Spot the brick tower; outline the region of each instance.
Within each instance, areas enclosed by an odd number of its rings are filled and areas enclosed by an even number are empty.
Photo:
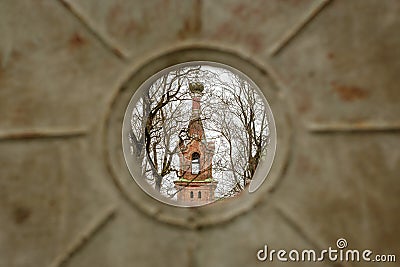
[[[213,141],[207,143],[201,118],[201,98],[204,88],[203,84],[198,82],[188,84],[192,99],[192,111],[190,120],[187,131],[187,136],[183,139],[181,139],[179,145],[180,151],[179,155],[180,161],[179,179],[174,181],[177,192],[177,201],[191,205],[200,205],[212,202],[214,199],[214,193],[217,183],[212,176],[212,162],[215,146]]]

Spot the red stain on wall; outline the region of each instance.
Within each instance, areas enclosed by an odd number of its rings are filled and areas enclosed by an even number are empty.
[[[300,99],[298,104],[297,107],[297,111],[302,114],[306,113],[311,110],[312,106],[311,98],[309,96],[305,95]]]
[[[352,86],[340,84],[333,82],[331,83],[332,87],[332,90],[338,95],[341,100],[348,102],[353,102],[353,101],[365,99],[370,94],[364,89],[356,86]]]
[[[245,39],[250,47],[252,51],[257,52],[261,51],[263,48],[263,43],[260,34],[248,34],[245,38]]]
[[[69,40],[69,43],[71,47],[76,48],[74,47],[79,47],[85,44],[86,44],[87,40],[81,35],[78,33],[74,33]]]
[[[233,15],[242,18],[247,18],[248,16],[248,12],[246,10],[246,5],[242,3],[239,4],[234,6],[233,6],[231,10]]]

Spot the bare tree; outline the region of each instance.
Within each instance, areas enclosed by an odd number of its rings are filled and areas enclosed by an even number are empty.
[[[172,167],[173,159],[173,155],[177,153],[178,146],[175,142],[177,139],[177,134],[187,120],[184,113],[188,111],[184,101],[190,99],[188,92],[182,89],[183,85],[187,84],[189,80],[199,69],[198,68],[181,69],[166,74],[152,85],[149,90],[145,90],[143,97],[138,102],[132,114],[131,124],[132,128],[130,139],[133,145],[133,155],[142,162],[143,171],[143,175],[153,180],[156,190],[160,191],[163,178],[176,169]]]
[[[179,145],[187,128],[190,118],[190,103],[191,99],[188,89],[188,84],[194,80],[202,82],[205,87],[201,108],[201,118],[208,139],[214,139],[217,143],[212,167],[215,178],[218,182],[216,193],[221,198],[232,196],[243,190],[252,178],[268,143],[269,129],[265,106],[260,93],[241,77],[229,71],[218,68],[200,66],[196,67],[184,68],[167,73],[150,86],[136,104],[132,114],[131,125],[132,129],[129,137],[132,144],[132,154],[142,165],[142,174],[155,189],[167,196],[173,197],[176,193],[173,182],[181,175],[178,156]]]
[[[225,171],[229,170],[235,182],[235,186],[229,191],[225,195],[231,196],[243,190],[250,182],[260,161],[262,154],[265,150],[268,143],[269,130],[265,104],[259,92],[248,82],[241,77],[226,70],[222,75],[217,75],[213,81],[213,87],[216,88],[210,95],[210,97],[217,100],[215,105],[210,105],[208,113],[212,114],[211,119],[206,124],[210,130],[219,132],[226,141],[228,146],[228,160],[217,162],[217,166],[221,171]],[[208,102],[214,102],[210,98]]]

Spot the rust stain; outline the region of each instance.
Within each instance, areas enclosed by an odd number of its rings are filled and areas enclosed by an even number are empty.
[[[144,33],[144,29],[143,28],[136,20],[132,19],[130,19],[126,26],[124,33],[127,35],[129,34],[138,33],[136,34],[140,35]]]
[[[226,36],[230,36],[232,39],[232,37],[237,35],[235,32],[235,30],[230,22],[225,22],[221,24],[220,24],[216,30],[213,34],[212,37],[218,39],[222,39]]]
[[[107,31],[113,35],[118,35],[118,31],[119,33],[121,29],[121,24],[123,24],[122,18],[124,17],[123,11],[124,11],[123,7],[119,4],[114,4],[109,10],[106,16],[106,21]]]
[[[199,32],[199,27],[193,21],[191,18],[185,18],[183,22],[183,26],[177,34],[178,38],[183,39],[189,36],[191,36]]]
[[[239,18],[243,20],[251,20],[254,22],[259,22],[263,20],[264,19],[266,19],[263,13],[264,5],[261,1],[258,7],[246,5],[247,4],[240,3],[236,5],[232,6],[231,10],[230,8],[231,13],[235,18]]]
[[[114,6],[110,8],[107,18],[108,17],[107,21],[108,19],[111,22],[115,19],[119,17],[121,15],[123,11],[123,9],[119,4],[115,4]]]
[[[25,108],[29,106],[24,106],[24,103],[28,102],[28,100],[24,101],[20,104],[20,105],[15,108],[11,114],[11,120],[17,123],[25,124],[29,123],[29,108]]]
[[[185,18],[183,22],[183,27],[179,30],[177,36],[179,37],[177,38],[183,39],[188,36],[191,32],[191,19],[189,18]]]
[[[25,98],[15,103],[14,108],[9,111],[10,115],[10,119],[14,122],[21,125],[23,124],[26,125],[30,125],[32,122],[32,117],[31,115],[33,111],[36,107],[32,100],[32,96],[27,94],[24,94]]]
[[[201,31],[202,27],[202,1],[200,0],[196,0],[196,1],[193,7],[193,10],[195,14],[194,21],[194,28],[193,28],[195,33],[197,33]]]
[[[311,110],[312,106],[312,103],[309,97],[303,97],[300,101],[300,102],[297,106],[297,108],[298,112],[302,114],[306,113]]]
[[[87,40],[82,36],[78,33],[74,33],[71,37],[69,41],[71,47],[79,47],[85,44],[86,44]]]
[[[365,89],[355,86],[351,86],[335,83],[337,82],[331,82],[332,88],[332,90],[336,93],[337,93],[341,100],[348,102],[352,102],[357,100],[361,100],[367,98],[369,94]]]
[[[232,5],[229,9],[231,15],[229,19],[220,24],[213,33],[211,37],[218,40],[222,40],[227,39],[240,42],[247,46],[252,52],[259,52],[263,50],[264,47],[263,36],[264,35],[251,29],[256,29],[255,25],[259,25],[262,21],[266,19],[262,12],[262,7],[251,6],[241,3]],[[243,30],[240,21],[245,21],[246,19],[249,26],[248,29]]]
[[[260,34],[256,34],[257,33],[253,34],[247,34],[245,38],[246,41],[249,45],[252,51],[257,52],[261,51],[263,47],[263,43]]]
[[[201,20],[202,13],[201,15],[202,9],[202,4],[200,0],[196,0],[193,5],[192,11],[190,16],[186,17],[183,22],[183,27],[179,30],[177,34],[178,38],[183,39],[189,36],[191,36],[195,35],[201,31],[202,27],[202,18]]]
[[[334,59],[335,55],[333,52],[331,52],[327,53],[327,55],[328,59],[332,59],[330,60]]]
[[[231,10],[233,15],[242,18],[248,18],[248,14],[249,15],[246,9],[246,5],[242,3],[241,3],[234,6],[233,6]]]
[[[312,162],[307,156],[303,155],[299,155],[297,163],[297,170],[302,173],[318,173],[320,170],[318,166],[312,163]]]
[[[22,206],[18,206],[14,209],[13,214],[14,222],[19,225],[24,223],[25,222],[29,219],[31,215],[31,211],[27,208]]]
[[[109,10],[106,16],[106,24],[107,32],[114,36],[118,36],[121,38],[125,38],[132,35],[138,37],[143,36],[150,31],[148,29],[151,24],[148,22],[157,18],[152,19],[150,14],[145,10],[142,11],[143,15],[143,19],[139,20],[131,17],[129,13],[125,12],[126,8],[125,10],[120,4],[114,4]]]
[[[122,51],[118,48],[114,47],[116,48],[112,48],[113,53],[122,58],[124,57],[124,55]]]

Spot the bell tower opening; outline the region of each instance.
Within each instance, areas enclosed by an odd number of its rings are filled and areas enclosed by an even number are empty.
[[[191,170],[192,174],[199,174],[200,172],[200,157],[199,153],[195,152],[192,155],[192,161]]]

